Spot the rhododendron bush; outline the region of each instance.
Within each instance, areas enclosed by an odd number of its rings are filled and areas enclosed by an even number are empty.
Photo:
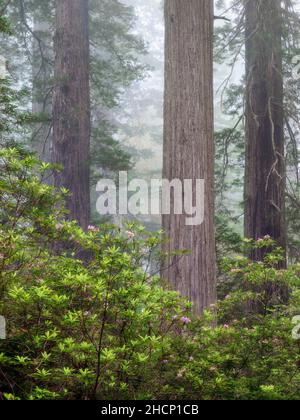
[[[271,251],[262,263],[254,263],[243,257],[223,260],[221,289],[227,295],[200,319],[193,316],[192,305],[173,291],[156,274],[151,274],[147,268],[159,250],[160,236],[147,233],[143,227],[129,224],[121,230],[111,225],[90,226],[87,232],[83,232],[74,222],[65,221],[63,203],[65,191],[57,191],[42,182],[54,168],[16,149],[2,149],[0,157],[1,228],[0,233],[0,303],[0,312],[7,321],[7,340],[0,340],[0,399],[206,399],[297,399],[299,395],[299,342],[292,335],[292,319],[299,307],[299,266],[282,271],[276,268],[282,254],[270,238],[265,238],[255,243],[245,242],[245,247],[264,246]],[[289,304],[281,300],[280,290],[287,287],[292,291]]]

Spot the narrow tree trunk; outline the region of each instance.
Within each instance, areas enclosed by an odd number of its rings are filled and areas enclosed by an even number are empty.
[[[246,2],[246,69],[247,79],[246,102],[246,157],[245,180],[245,237],[256,239],[269,235],[285,249],[286,245],[285,210],[285,175],[284,152],[283,95],[282,56],[282,16],[280,0],[252,0]],[[252,255],[253,260],[260,260],[264,257],[265,251],[257,249]]]
[[[86,229],[89,223],[90,217],[89,157],[90,149],[90,103],[89,80],[89,47],[88,24],[88,0],[56,0],[56,30],[54,43],[55,55],[55,86],[53,110],[53,161],[63,165],[63,170],[55,175],[55,186],[67,188],[71,194],[66,205],[69,212],[69,218],[77,221],[82,228]]]
[[[33,44],[32,71],[33,84],[32,88],[33,92],[32,105],[32,113],[46,120],[35,125],[34,129],[32,142],[33,150],[36,152],[40,159],[47,162],[51,162],[52,136],[51,122],[52,114],[52,96],[50,92],[50,81],[53,76],[50,63],[52,58],[50,52],[46,49],[43,41],[45,37],[45,34],[50,34],[51,30],[49,22],[45,21],[40,21],[35,17],[33,31],[34,35]]]
[[[213,190],[214,176],[213,113],[213,0],[165,0],[165,16],[166,32],[165,61],[164,158],[164,178],[169,180],[178,179],[205,179],[204,223],[198,226],[186,226],[186,215],[163,215],[163,226],[166,236],[169,240],[163,250],[170,255],[163,263],[162,274],[174,288],[193,301],[195,312],[201,313],[216,301],[215,245],[214,224],[214,194]],[[189,250],[191,254],[183,256],[171,256],[172,251]]]

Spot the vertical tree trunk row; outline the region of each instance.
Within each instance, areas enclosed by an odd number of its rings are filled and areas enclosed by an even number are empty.
[[[90,152],[90,102],[89,79],[89,46],[88,23],[88,0],[56,0],[56,30],[54,42],[55,56],[55,86],[53,108],[53,161],[62,165],[63,170],[55,175],[55,186],[68,188],[71,192],[66,205],[71,220],[76,220],[83,229],[87,228],[90,218],[89,156]]]
[[[247,79],[246,102],[246,157],[245,180],[245,237],[256,239],[269,235],[274,239],[285,249],[286,245],[285,214],[285,180],[283,102],[282,49],[282,16],[280,0],[252,0],[246,2],[246,73]],[[256,250],[252,255],[253,260],[262,260],[265,250]]]
[[[33,80],[33,90],[32,113],[36,115],[43,115],[44,118],[51,119],[52,113],[52,103],[51,96],[47,90],[49,89],[50,81],[53,77],[51,68],[46,60],[51,60],[51,54],[46,49],[41,41],[43,33],[51,33],[51,28],[49,22],[45,21],[40,21],[35,18],[33,24],[33,33],[37,36],[33,40],[32,76]],[[52,130],[48,121],[38,122],[34,128],[33,148],[40,159],[47,162],[51,162],[52,136]]]

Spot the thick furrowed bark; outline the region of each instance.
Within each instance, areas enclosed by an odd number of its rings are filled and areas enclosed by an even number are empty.
[[[63,170],[55,175],[55,186],[67,188],[71,194],[66,204],[70,220],[77,220],[82,229],[87,229],[90,219],[89,155],[90,151],[90,104],[89,81],[89,47],[88,24],[88,0],[56,0],[56,31],[54,43],[55,47],[55,78],[56,82],[54,95],[53,114],[53,161],[62,165]]]
[[[164,138],[164,178],[169,180],[178,179],[205,179],[204,223],[199,226],[186,226],[186,215],[163,215],[163,226],[166,236],[169,240],[164,247],[164,252],[168,254],[181,250],[190,250],[190,255],[167,257],[162,266],[162,274],[174,288],[193,301],[196,313],[200,313],[216,301],[215,239],[214,230],[214,195],[213,190],[214,168],[213,120],[213,0],[165,0],[166,37],[165,78],[165,104],[164,115],[165,119]]]
[[[246,3],[246,68],[247,78],[246,101],[246,157],[245,180],[245,237],[256,239],[269,235],[282,247],[286,249],[285,202],[285,182],[283,96],[282,57],[282,23],[281,4],[280,0],[251,0]],[[265,250],[256,250],[251,257],[255,260],[262,260],[265,254]]]

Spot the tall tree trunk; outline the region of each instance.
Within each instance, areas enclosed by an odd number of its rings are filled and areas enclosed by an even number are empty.
[[[33,91],[32,100],[32,113],[37,115],[44,120],[36,124],[34,128],[32,145],[34,150],[42,161],[51,162],[52,136],[52,126],[51,122],[52,114],[52,97],[50,91],[50,82],[53,77],[52,69],[50,64],[51,60],[51,53],[52,49],[47,49],[43,42],[45,35],[51,33],[50,23],[46,21],[40,21],[34,16],[34,23],[33,32],[34,36],[33,41],[32,74]]]
[[[163,229],[168,240],[163,250],[170,256],[162,264],[162,274],[174,288],[194,302],[195,312],[201,313],[216,301],[215,243],[214,226],[214,194],[213,190],[214,178],[213,113],[213,0],[165,0],[165,18],[166,32],[165,59],[164,162],[163,177],[168,180],[179,179],[205,179],[204,223],[198,226],[186,226],[186,215],[163,215]],[[172,256],[173,251],[189,250],[190,254],[182,256]]]
[[[63,165],[63,170],[55,175],[55,186],[67,188],[71,194],[65,205],[69,211],[69,219],[76,220],[83,229],[87,229],[90,219],[89,155],[90,151],[90,103],[89,80],[89,46],[88,23],[88,0],[56,0],[56,30],[54,42],[55,56],[55,79],[56,83],[54,95],[53,112],[53,161]]]
[[[284,152],[283,93],[282,60],[282,13],[280,0],[252,0],[246,2],[245,10],[246,22],[246,72],[247,78],[246,101],[246,157],[245,180],[245,237],[256,239],[269,235],[285,249],[286,245],[285,206],[285,175]],[[253,260],[262,260],[266,251],[262,250],[255,250],[252,255]]]

